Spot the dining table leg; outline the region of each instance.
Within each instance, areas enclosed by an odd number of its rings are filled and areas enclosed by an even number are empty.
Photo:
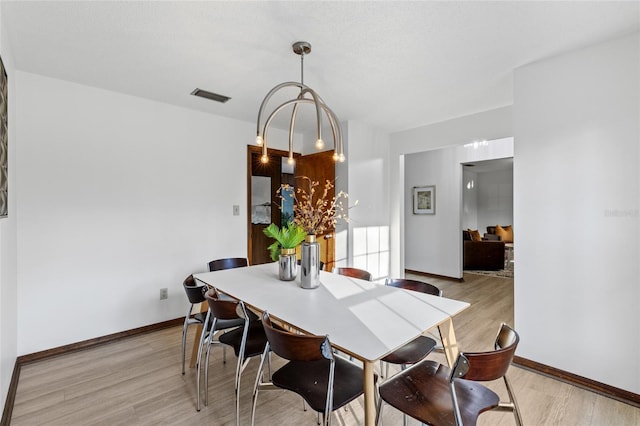
[[[450,317],[442,323],[438,325],[440,336],[442,342],[445,355],[449,367],[453,367],[459,353],[459,348],[456,339],[453,326],[452,318]]]
[[[374,426],[375,424],[376,411],[375,396],[375,391],[374,368],[375,362],[369,361],[363,361],[363,379],[365,422],[365,426]]]

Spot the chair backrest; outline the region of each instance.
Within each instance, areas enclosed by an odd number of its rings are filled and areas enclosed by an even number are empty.
[[[422,281],[409,279],[387,279],[385,283],[386,285],[398,288],[415,291],[437,296],[442,296],[442,291],[436,286]]]
[[[504,377],[512,361],[516,349],[519,342],[519,336],[514,329],[505,324],[502,324],[495,342],[495,350],[484,352],[463,352],[458,356],[450,377],[450,381],[459,378],[476,381],[491,381]]]
[[[216,290],[212,288],[205,292],[204,296],[208,303],[212,316],[218,319],[223,320],[237,319],[241,317],[238,312],[238,306],[239,302],[231,300],[221,300]]]
[[[214,271],[248,266],[248,262],[246,258],[225,258],[221,259],[214,260],[208,263],[209,271]]]
[[[333,355],[329,341],[327,336],[318,336],[298,334],[291,333],[275,326],[271,321],[268,313],[264,312],[262,318],[262,322],[269,344],[271,350],[279,356],[290,361],[311,361],[323,359],[331,360]]]
[[[183,285],[185,291],[188,299],[190,303],[195,304],[203,302],[205,298],[203,294],[203,286],[198,286],[192,274],[184,280]]]
[[[370,281],[372,280],[372,274],[367,271],[361,269],[349,267],[339,267],[334,271],[338,274],[351,277],[365,280]]]

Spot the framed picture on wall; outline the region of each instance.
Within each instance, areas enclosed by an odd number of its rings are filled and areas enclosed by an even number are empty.
[[[7,75],[1,57],[0,59],[0,217],[7,217],[8,213],[8,108],[7,104],[8,98],[8,88]]]
[[[430,186],[423,186],[413,187],[413,214],[426,214],[435,215],[435,184]]]

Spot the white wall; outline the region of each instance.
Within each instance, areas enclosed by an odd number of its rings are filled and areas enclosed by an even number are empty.
[[[389,194],[390,218],[391,274],[395,276],[404,276],[405,243],[403,239],[405,234],[404,219],[404,198],[406,191],[406,186],[404,182],[404,170],[405,154],[416,153],[449,146],[460,146],[479,140],[491,140],[513,136],[512,123],[512,108],[508,106],[500,108],[392,134],[390,138],[389,168],[390,186]],[[447,244],[453,244],[453,251],[456,247],[461,254],[461,239],[450,239],[440,243]],[[470,152],[475,150],[471,147],[460,154],[460,161],[470,161]],[[488,153],[489,158],[499,158],[492,153]]]
[[[455,147],[451,147],[405,156],[404,197],[405,227],[406,231],[404,236],[405,252],[405,269],[458,278],[461,274],[460,268],[459,245],[450,240],[463,240],[460,226],[461,204],[462,170],[457,158],[457,151]],[[413,215],[413,187],[435,185],[435,215]]]
[[[17,241],[16,198],[16,129],[17,119],[15,111],[15,73],[11,48],[7,41],[8,37],[2,24],[2,6],[0,3],[0,55],[7,73],[9,86],[8,91],[9,96],[8,105],[8,135],[9,139],[8,147],[9,151],[8,166],[9,203],[8,217],[0,219],[0,399],[1,403],[0,407],[4,407],[6,397],[17,355],[17,314],[18,310],[17,297]]]
[[[515,99],[514,212],[517,237],[515,296],[515,323],[522,337],[517,353],[523,357],[636,393],[640,393],[640,317],[637,312],[640,300],[639,270],[640,140],[639,120],[640,116],[640,34],[631,36],[579,50],[517,69],[515,75]]]
[[[477,196],[478,190],[477,181],[478,183],[477,173],[469,171],[467,168],[463,168],[463,176],[462,180],[463,188],[462,213],[461,211],[462,219],[462,230],[470,229],[474,230],[478,229],[478,205]],[[470,186],[472,182],[474,186]]]
[[[388,159],[389,135],[379,130],[360,122],[350,120],[345,127],[348,139],[348,155],[346,160],[350,206],[354,204],[357,199],[358,205],[349,211],[350,220],[349,225],[350,240],[347,264],[368,270],[376,277],[387,277],[389,261],[387,253],[379,256],[371,254],[382,248],[383,252],[388,247],[389,207],[389,172]],[[344,171],[340,172],[344,177]]]
[[[246,161],[247,143],[254,142],[254,124],[235,121],[142,99],[17,71],[14,77],[16,84],[16,132],[19,136],[16,158],[18,241],[18,354],[25,354],[183,316],[186,308],[182,281],[188,274],[205,270],[207,261],[221,257],[246,256]],[[158,290],[163,287],[169,288],[169,300],[160,301]],[[241,205],[240,216],[232,216],[233,204]]]
[[[477,225],[481,235],[485,234],[487,226],[504,225],[513,225],[513,169],[479,173],[478,172],[476,181],[477,187]]]

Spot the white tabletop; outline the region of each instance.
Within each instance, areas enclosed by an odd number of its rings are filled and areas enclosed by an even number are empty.
[[[328,335],[332,345],[364,361],[376,361],[410,341],[425,331],[437,326],[468,307],[468,303],[417,292],[403,290],[341,275],[321,271],[321,285],[315,289],[302,289],[296,281],[282,281],[278,279],[278,263],[195,274],[195,278],[262,311],[267,311],[275,317],[303,331],[318,335]]]

